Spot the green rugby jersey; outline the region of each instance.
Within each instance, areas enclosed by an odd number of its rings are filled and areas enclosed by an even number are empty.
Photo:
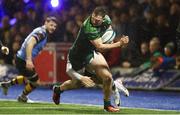
[[[70,49],[69,54],[69,59],[73,67],[73,69],[77,70],[82,69],[85,65],[89,63],[90,59],[95,55],[93,53],[96,49],[90,41],[90,40],[94,40],[100,38],[104,33],[111,23],[112,23],[111,20],[107,14],[104,18],[104,20],[101,26],[93,26],[90,20],[91,18],[92,17],[88,17],[84,22],[82,26],[79,31],[79,32],[75,41]]]

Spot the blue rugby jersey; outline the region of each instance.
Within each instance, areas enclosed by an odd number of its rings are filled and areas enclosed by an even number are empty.
[[[35,58],[46,44],[47,42],[47,32],[44,26],[40,26],[42,27],[39,27],[35,29],[27,36],[20,49],[17,53],[17,57],[22,58],[20,59],[26,60],[26,49],[28,42],[33,38],[31,37],[35,37],[37,41],[37,45],[36,43],[32,51],[32,59]]]

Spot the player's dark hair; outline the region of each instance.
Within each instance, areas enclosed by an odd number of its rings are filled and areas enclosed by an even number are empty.
[[[58,23],[57,18],[53,16],[48,16],[46,19],[47,22],[52,21],[56,23]]]
[[[107,11],[106,7],[102,6],[98,6],[100,7],[96,7],[93,11],[93,12],[95,15],[99,15],[103,17],[106,15],[107,15],[108,12]]]

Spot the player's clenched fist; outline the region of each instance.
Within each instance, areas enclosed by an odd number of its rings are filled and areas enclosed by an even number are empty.
[[[1,47],[1,52],[7,55],[9,54],[9,48],[4,46]]]
[[[126,46],[127,45],[129,41],[129,37],[128,36],[125,36],[121,37],[119,41],[117,42],[119,42],[119,46],[122,47]]]
[[[124,36],[119,40],[121,41],[123,45],[127,44],[129,41],[129,37],[128,36]]]

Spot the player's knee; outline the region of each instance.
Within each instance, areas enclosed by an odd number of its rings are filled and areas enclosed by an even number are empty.
[[[37,82],[30,82],[30,85],[32,89],[34,89],[38,86]]]
[[[37,74],[29,78],[28,79],[30,83],[34,88],[38,86],[37,82],[39,78]]]
[[[72,82],[73,88],[80,88],[82,85],[80,81],[76,79],[72,79]]]
[[[28,80],[32,82],[37,82],[39,78],[38,76],[35,76],[28,79]]]
[[[75,85],[79,82],[78,81],[77,79],[71,79],[72,84]]]
[[[104,74],[103,81],[107,83],[111,83],[113,81],[112,76],[111,74],[106,74],[105,76]]]

